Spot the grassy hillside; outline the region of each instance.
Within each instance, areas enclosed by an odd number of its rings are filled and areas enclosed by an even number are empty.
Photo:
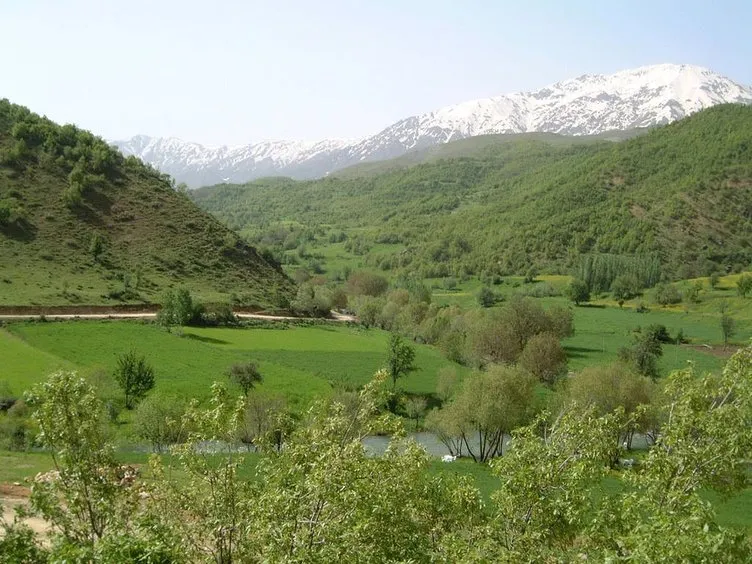
[[[360,178],[408,168],[423,163],[430,163],[445,159],[453,159],[467,157],[492,157],[500,145],[530,141],[537,141],[561,147],[607,141],[621,141],[646,133],[648,129],[636,129],[624,131],[614,131],[588,136],[570,136],[547,133],[531,133],[483,135],[438,145],[425,149],[410,152],[403,156],[390,160],[364,163],[352,166],[332,173],[336,178]]]
[[[92,304],[157,300],[165,288],[184,283],[207,301],[221,299],[233,293],[248,304],[271,305],[292,291],[292,284],[281,271],[216,220],[195,206],[185,195],[175,190],[169,179],[131,157],[127,159],[98,138],[71,125],[59,126],[3,99],[0,103],[0,265],[0,305],[77,303]]]
[[[201,206],[260,245],[269,246],[290,262],[311,262],[311,256],[324,265],[346,252],[361,256],[366,266],[395,271],[407,268],[428,277],[496,272],[501,274],[524,273],[532,266],[547,272],[567,272],[586,254],[658,256],[668,278],[685,278],[748,268],[752,259],[752,107],[717,106],[683,120],[619,143],[603,142],[568,144],[524,136],[498,144],[483,145],[473,156],[441,160],[363,177],[328,178],[300,183],[285,179],[264,179],[243,186],[223,185],[198,190],[192,197]]]

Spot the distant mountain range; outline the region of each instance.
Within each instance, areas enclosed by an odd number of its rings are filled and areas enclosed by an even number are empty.
[[[533,92],[509,94],[461,103],[398,121],[375,135],[359,140],[326,140],[314,143],[294,141],[271,141],[234,147],[209,147],[173,138],[153,138],[143,135],[113,143],[126,154],[133,154],[192,187],[228,182],[239,183],[266,176],[287,176],[299,179],[316,178],[359,163],[385,160],[447,142],[480,135],[543,132],[571,135],[591,135],[616,130],[626,130],[666,124],[708,107],[724,103],[752,104],[752,90],[705,68],[689,65],[662,64],[623,71],[610,75],[585,75],[551,85]]]

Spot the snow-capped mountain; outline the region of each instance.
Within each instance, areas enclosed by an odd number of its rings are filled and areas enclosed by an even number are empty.
[[[408,152],[459,139],[485,134],[547,132],[571,135],[584,135],[665,124],[705,108],[722,103],[752,104],[752,88],[746,88],[708,69],[689,65],[662,64],[623,71],[610,75],[585,75],[554,84],[533,92],[510,94],[466,102],[398,121],[375,135],[357,141],[327,140],[315,143],[276,141],[233,147],[212,148],[172,138],[153,138],[142,136],[114,143],[126,154],[133,154],[192,187],[225,182],[244,182],[258,177],[278,175],[299,178],[315,178],[357,163],[398,157]]]

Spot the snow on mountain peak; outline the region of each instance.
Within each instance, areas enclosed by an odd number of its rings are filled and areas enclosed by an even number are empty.
[[[705,108],[722,103],[752,104],[752,91],[706,68],[691,65],[657,64],[618,72],[610,75],[588,74],[558,82],[535,91],[509,94],[464,102],[398,121],[375,135],[357,141],[332,139],[316,142],[286,141],[268,141],[236,147],[209,147],[173,138],[152,138],[142,135],[114,143],[125,153],[136,155],[157,168],[194,187],[223,182],[243,182],[263,176],[284,175],[300,178],[315,178],[360,162],[380,160],[397,157],[409,151],[477,135],[505,133],[546,132],[573,135],[584,135],[665,124]]]

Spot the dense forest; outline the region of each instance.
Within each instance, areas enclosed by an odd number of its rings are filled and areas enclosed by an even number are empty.
[[[565,143],[561,138],[524,136],[480,142],[455,153],[466,155],[413,165],[405,162],[351,170],[316,181],[298,182],[282,178],[263,179],[244,185],[221,185],[200,189],[191,195],[197,203],[258,245],[271,248],[283,262],[285,252],[314,240],[345,241],[365,256],[370,266],[393,272],[409,270],[425,277],[526,273],[531,267],[554,273],[575,273],[585,256],[639,257],[643,260],[658,260],[663,278],[672,279],[737,271],[752,263],[752,107],[727,105],[711,108],[678,122],[621,142],[597,141]]]
[[[123,301],[151,301],[166,288],[184,282],[212,299],[233,293],[248,304],[272,305],[291,291],[292,283],[271,263],[214,218],[197,208],[168,178],[133,157],[125,158],[101,139],[72,125],[60,126],[17,105],[0,100],[0,262],[3,266],[1,304],[92,303],[113,303]]]

